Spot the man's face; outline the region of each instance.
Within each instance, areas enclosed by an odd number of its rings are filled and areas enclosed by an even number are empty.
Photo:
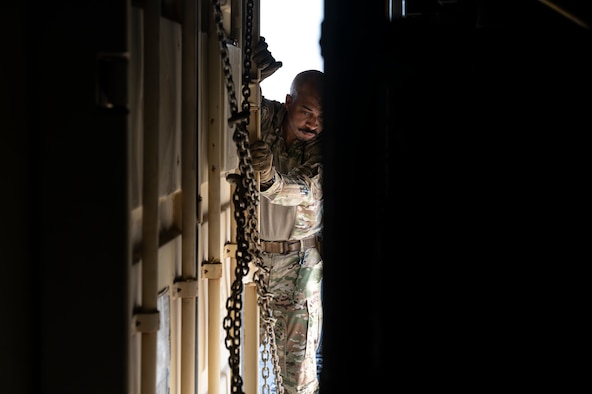
[[[290,130],[298,140],[308,141],[323,131],[323,117],[321,101],[317,95],[312,94],[310,89],[305,88],[299,93],[295,100],[291,95],[287,95],[285,103],[288,114],[288,121]]]

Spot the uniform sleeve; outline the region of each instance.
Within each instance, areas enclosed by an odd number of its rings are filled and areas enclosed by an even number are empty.
[[[283,104],[279,102],[274,100],[269,100],[262,97],[261,106],[261,132],[263,140],[268,140],[273,133],[275,129],[279,127],[277,123],[281,121],[280,117],[280,113],[283,107]],[[267,141],[268,143],[271,141]]]
[[[261,192],[262,195],[269,199],[272,203],[286,206],[307,205],[313,205],[322,200],[322,158],[320,141],[316,141],[305,148],[304,160],[300,165],[295,167],[286,174],[276,173],[276,178],[274,183],[266,190]]]

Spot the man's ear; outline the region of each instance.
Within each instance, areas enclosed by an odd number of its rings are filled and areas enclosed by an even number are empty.
[[[290,105],[292,102],[292,96],[290,94],[286,94],[285,102],[284,104],[286,109],[288,109]]]

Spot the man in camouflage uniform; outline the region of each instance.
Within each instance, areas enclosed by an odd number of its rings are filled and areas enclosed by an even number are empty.
[[[310,394],[318,392],[316,353],[319,344],[322,321],[321,291],[322,263],[319,244],[322,227],[322,167],[321,152],[323,73],[316,70],[308,70],[300,73],[295,77],[284,103],[263,98],[261,108],[261,140],[251,143],[252,168],[260,174],[260,231],[262,263],[266,270],[267,291],[273,295],[269,305],[276,320],[274,330],[285,394]]]

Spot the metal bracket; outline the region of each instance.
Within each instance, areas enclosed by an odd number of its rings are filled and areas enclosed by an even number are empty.
[[[179,279],[175,281],[172,291],[172,297],[175,299],[181,298],[185,299],[190,298],[197,298],[198,292],[198,280],[191,278],[193,279]]]
[[[132,322],[132,328],[134,332],[138,333],[153,333],[158,331],[160,327],[160,313],[157,311],[155,312],[137,313],[133,315]]]
[[[221,262],[217,261],[212,261],[214,262],[205,261],[207,262],[202,263],[202,276],[207,279],[220,279],[222,276],[222,266]]]
[[[236,257],[237,248],[237,244],[230,243],[226,243],[224,246],[224,254],[226,258],[230,258],[235,259]]]

